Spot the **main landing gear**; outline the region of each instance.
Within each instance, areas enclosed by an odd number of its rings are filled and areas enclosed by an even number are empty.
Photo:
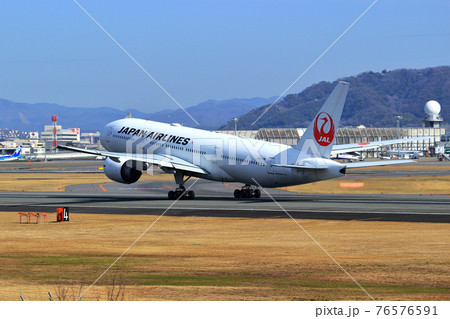
[[[180,172],[174,172],[175,182],[180,186],[174,190],[176,191],[169,191],[168,193],[168,197],[170,200],[183,199],[194,199],[195,195],[194,191],[190,190],[186,190],[184,184],[189,180],[191,176],[190,176],[186,179],[184,179],[184,174]]]
[[[170,200],[174,200],[179,198],[182,199],[193,199],[195,198],[195,194],[194,191],[190,190],[186,191],[185,187],[183,186],[182,186],[173,191],[169,191],[168,193],[168,197]]]
[[[234,197],[237,198],[260,198],[261,194],[261,192],[259,189],[252,186],[248,184],[247,184],[240,189],[241,190],[237,189],[234,192]]]

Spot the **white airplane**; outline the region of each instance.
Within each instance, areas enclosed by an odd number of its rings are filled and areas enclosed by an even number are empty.
[[[0,161],[11,161],[19,159],[19,157],[22,157],[21,153],[22,149],[22,146],[19,146],[12,155],[0,156]]]
[[[246,185],[234,192],[235,198],[259,198],[261,193],[258,187],[279,187],[309,183],[344,176],[349,168],[398,164],[414,162],[410,160],[399,160],[351,163],[342,164],[330,159],[330,155],[379,147],[379,142],[348,144],[332,148],[336,131],[339,124],[349,84],[341,81],[337,85],[297,144],[292,147],[286,145],[185,127],[178,124],[168,124],[140,119],[128,118],[118,120],[105,125],[100,136],[101,144],[107,151],[85,149],[67,146],[58,146],[61,148],[106,157],[104,171],[108,178],[116,182],[128,184],[138,181],[144,171],[148,170],[153,165],[159,166],[164,172],[173,174],[178,188],[168,193],[169,199],[183,198],[192,199],[196,196],[192,190],[186,191],[185,183],[192,176],[220,182],[239,182]],[[397,140],[403,142],[408,139]]]
[[[345,160],[350,162],[353,161],[362,161],[363,159],[359,153],[355,152],[347,153],[340,153],[335,155],[331,155],[331,157],[330,158],[334,160]]]
[[[424,153],[420,151],[412,151],[396,150],[392,150],[389,145],[388,147],[387,145],[386,149],[387,150],[382,153],[389,155],[390,156],[405,157],[413,159],[417,159],[424,156]]]

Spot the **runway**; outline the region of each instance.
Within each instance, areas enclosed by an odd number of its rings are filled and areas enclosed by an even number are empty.
[[[63,206],[69,207],[71,213],[82,213],[159,215],[165,212],[169,216],[200,216],[246,218],[289,218],[288,213],[294,218],[305,219],[388,221],[431,222],[450,223],[450,196],[392,195],[358,195],[298,194],[276,189],[267,190],[275,200],[274,202],[263,190],[261,199],[234,199],[232,192],[240,184],[224,184],[202,180],[197,180],[192,188],[196,194],[196,200],[179,200],[175,204],[167,199],[167,191],[175,187],[172,181],[149,181],[126,185],[114,183],[79,185],[68,187],[66,192],[0,192],[0,211],[31,211],[54,212],[56,207]]]
[[[299,194],[276,189],[266,189],[276,201],[275,203],[263,190],[261,199],[234,199],[232,194],[235,188],[240,188],[242,184],[224,184],[202,180],[196,181],[192,188],[196,194],[196,200],[179,200],[172,206],[172,201],[167,200],[167,191],[174,189],[175,185],[171,177],[167,175],[167,181],[148,181],[127,185],[115,183],[76,185],[67,187],[65,192],[0,192],[0,211],[33,211],[54,212],[57,206],[69,206],[71,213],[134,214],[160,215],[167,210],[166,214],[173,216],[206,216],[242,218],[289,218],[283,209],[295,218],[309,219],[406,221],[415,222],[450,222],[450,196],[388,195]],[[78,173],[82,172],[104,174],[100,168],[104,162],[95,160],[71,161],[37,162],[29,163],[24,161],[3,163],[0,173]],[[414,168],[406,170],[366,170],[350,171],[348,176],[343,178],[357,178],[417,176],[439,176],[448,175],[448,164],[431,159],[421,159]],[[187,186],[192,185],[193,181],[188,181]]]

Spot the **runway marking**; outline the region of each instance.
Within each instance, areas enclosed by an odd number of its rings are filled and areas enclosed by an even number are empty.
[[[361,188],[365,186],[365,183],[363,182],[359,183],[339,183],[339,187],[342,188]]]
[[[101,183],[99,186],[105,193],[107,191],[103,186]]]
[[[227,186],[226,187],[234,189],[241,189],[238,187],[236,187],[231,184],[227,183],[223,185]]]

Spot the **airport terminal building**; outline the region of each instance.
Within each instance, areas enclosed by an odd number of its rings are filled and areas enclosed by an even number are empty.
[[[429,136],[432,138],[416,141],[393,145],[391,149],[396,150],[421,151],[428,152],[434,156],[436,146],[441,143],[441,139],[445,139],[446,133],[446,128],[434,128],[430,127],[416,128],[368,128],[361,126],[357,128],[341,128],[337,129],[335,145],[344,144],[361,143],[388,140]],[[307,128],[262,128],[258,130],[251,130],[235,131],[231,130],[218,132],[250,138],[262,140],[284,144],[292,146],[297,143]],[[363,151],[363,157],[379,157],[382,150],[378,149]]]
[[[437,101],[431,100],[425,104],[424,109],[425,116],[423,120],[423,127],[400,127],[400,121],[404,116],[396,116],[397,120],[397,128],[368,128],[362,125],[356,127],[346,127],[338,129],[335,136],[335,145],[361,143],[421,137],[431,137],[426,139],[392,145],[391,149],[395,151],[415,151],[422,152],[430,156],[434,156],[440,152],[447,154],[445,158],[450,158],[450,141],[450,134],[448,130],[448,124],[443,126],[443,119],[440,114],[441,110],[440,104]],[[236,131],[232,130],[219,132],[235,135],[289,145],[291,146],[296,145],[306,130],[306,128],[260,128],[262,129],[251,131]],[[376,149],[360,152],[362,157],[380,157],[385,149]]]

